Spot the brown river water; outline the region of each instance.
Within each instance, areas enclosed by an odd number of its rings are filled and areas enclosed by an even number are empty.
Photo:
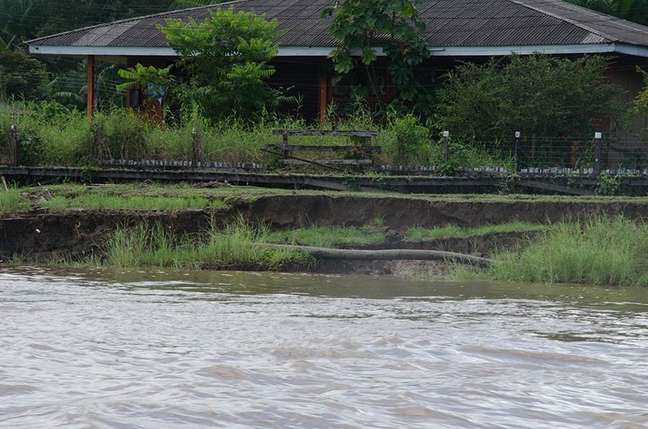
[[[648,428],[648,289],[617,289],[409,281],[390,278],[236,273],[145,273],[115,274],[43,271],[35,270],[0,271],[0,427],[8,428],[430,428]]]

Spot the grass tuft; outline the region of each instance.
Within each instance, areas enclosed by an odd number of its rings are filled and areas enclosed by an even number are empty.
[[[371,226],[363,227],[333,227],[312,226],[291,230],[270,232],[265,238],[270,242],[322,247],[332,247],[348,245],[365,245],[382,243],[385,239],[383,228]]]
[[[191,197],[174,197],[166,196],[162,197],[150,196],[122,196],[99,193],[92,193],[69,198],[61,195],[55,196],[46,202],[41,207],[52,210],[58,210],[74,208],[83,209],[112,210],[174,210],[193,209],[222,208],[226,206],[221,200],[215,200],[211,201],[206,198],[197,196]]]
[[[546,230],[548,226],[544,225],[532,224],[521,222],[513,222],[513,223],[489,225],[473,228],[465,228],[453,225],[435,228],[427,228],[417,227],[411,228],[406,232],[405,237],[407,241],[425,241],[449,238],[465,238],[497,233],[529,232]]]
[[[28,200],[24,198],[18,190],[14,189],[4,190],[0,190],[0,214],[4,214],[18,212],[27,210],[30,208],[30,204]]]

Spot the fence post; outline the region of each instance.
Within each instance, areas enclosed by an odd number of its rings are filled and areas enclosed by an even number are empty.
[[[516,131],[515,134],[514,146],[513,150],[514,164],[514,173],[518,173],[520,169],[519,166],[519,150],[521,135],[521,131]]]
[[[449,142],[450,132],[446,130],[442,132],[443,157],[443,161],[447,164],[449,160]]]
[[[199,166],[204,160],[204,151],[202,135],[200,131],[193,127],[192,132],[192,167],[195,168]]]
[[[19,141],[18,128],[14,116],[12,119],[12,124],[10,125],[9,136],[9,163],[12,165],[18,165],[19,161]]]
[[[594,138],[594,142],[595,160],[593,170],[593,174],[595,177],[599,177],[603,168],[603,132],[596,132]]]

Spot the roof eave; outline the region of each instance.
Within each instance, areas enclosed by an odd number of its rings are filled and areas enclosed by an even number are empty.
[[[554,55],[615,53],[641,57],[648,57],[648,47],[644,46],[616,43],[608,43],[604,44],[552,45],[517,46],[465,47],[430,47],[431,56],[462,57],[474,57],[541,54]],[[30,53],[38,55],[85,56],[102,56],[113,57],[117,56],[160,57],[174,57],[179,55],[174,49],[166,47],[96,47],[74,46],[54,46],[31,44],[29,48]],[[291,47],[280,47],[278,57],[302,57],[306,56],[317,57],[326,57],[330,56],[334,48],[328,47],[306,47],[295,46]],[[383,52],[377,52],[380,56]]]

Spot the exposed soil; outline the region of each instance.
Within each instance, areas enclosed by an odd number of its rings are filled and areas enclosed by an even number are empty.
[[[296,228],[314,224],[329,226],[333,225],[358,226],[370,224],[377,219],[382,220],[386,226],[392,229],[401,230],[414,226],[428,227],[454,225],[465,227],[476,227],[489,224],[503,224],[517,221],[540,224],[557,222],[561,220],[585,218],[600,214],[615,216],[622,214],[630,219],[641,220],[648,218],[648,203],[621,202],[535,201],[524,200],[516,201],[436,201],[416,198],[380,197],[318,196],[294,196],[262,197],[253,202],[237,205],[235,208],[252,220],[265,222],[277,228]]]
[[[159,223],[173,233],[181,234],[200,233],[208,228],[212,218],[219,219],[218,213],[199,210],[188,210],[176,212],[138,212],[79,210],[68,210],[64,212],[41,212],[17,215],[0,219],[0,258],[6,258],[17,254],[32,257],[45,256],[54,252],[75,255],[83,254],[102,244],[107,237],[119,226],[131,226],[142,222]]]
[[[160,223],[173,234],[182,235],[203,233],[212,225],[222,225],[241,215],[252,221],[265,223],[274,228],[296,228],[316,224],[326,226],[358,226],[370,224],[380,218],[387,228],[402,231],[413,226],[429,227],[451,225],[470,227],[519,221],[531,223],[551,223],[563,220],[590,217],[597,214],[621,215],[637,220],[648,219],[648,204],[643,202],[539,201],[522,200],[518,201],[437,201],[418,198],[386,197],[299,195],[261,197],[256,200],[235,202],[229,210],[186,210],[171,212],[72,210],[60,212],[37,211],[0,218],[0,259],[18,255],[38,257],[54,254],[82,255],[100,246],[118,226],[131,226],[141,222]],[[534,233],[506,233],[467,238],[450,238],[425,242],[404,242],[397,245],[368,246],[364,248],[404,248],[444,250],[467,254],[490,255],[497,249],[514,247],[528,240]],[[317,269],[326,272],[345,272],[344,264],[326,263]],[[393,269],[383,263],[369,272],[387,272]],[[354,263],[353,271],[362,270]]]

